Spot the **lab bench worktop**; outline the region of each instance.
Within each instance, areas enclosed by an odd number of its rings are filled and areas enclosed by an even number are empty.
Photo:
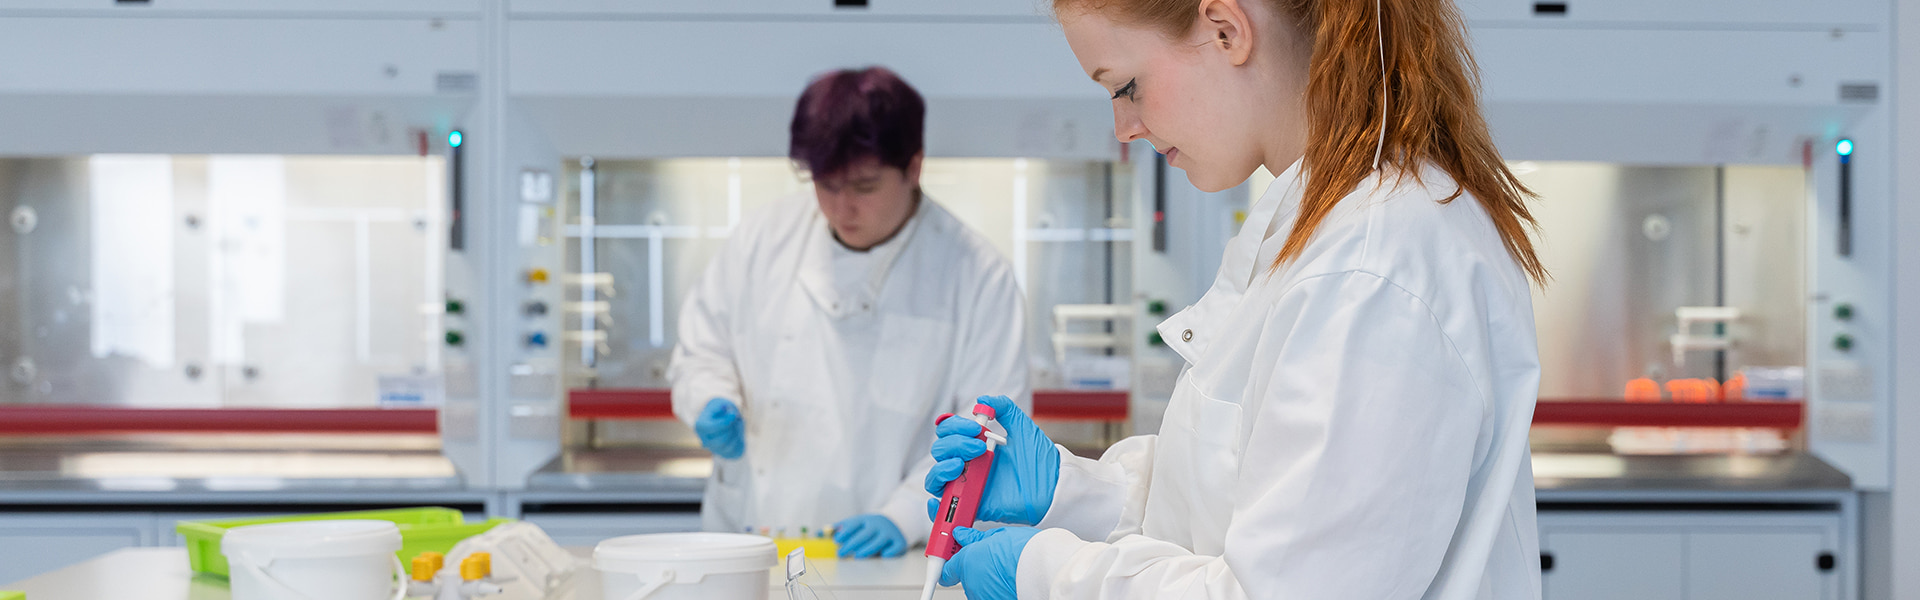
[[[23,591],[30,600],[225,600],[230,597],[226,580],[192,573],[184,548],[133,548],[114,551],[85,562],[17,582],[0,585],[0,589]],[[897,599],[919,594],[925,572],[925,557],[917,552],[899,558],[874,560],[809,559],[808,574],[799,579],[817,592],[829,592],[836,600]],[[582,561],[570,597],[575,600],[598,600],[602,598],[600,574],[592,569],[589,548],[567,549]],[[771,598],[786,598],[783,567],[770,569]],[[956,600],[964,597],[959,588],[942,588],[934,596],[941,600]],[[551,600],[567,600],[565,594]]]
[[[1852,483],[1845,473],[1804,452],[1769,455],[1623,455],[1600,453],[1535,452],[1532,463],[1538,490],[1606,490],[1629,489],[1744,491],[1822,490],[1848,489]],[[609,491],[659,488],[704,480],[712,465],[707,453],[695,451],[600,450],[568,452],[532,477],[530,488],[545,491]]]
[[[1799,452],[1774,455],[1622,455],[1599,453],[1563,453],[1535,452],[1532,463],[1536,487],[1541,493],[1648,490],[1711,492],[1771,492],[1851,489],[1851,479],[1844,473],[1813,456]],[[683,490],[698,492],[711,468],[711,459],[703,453],[622,450],[570,452],[534,475],[528,489],[546,492],[599,492]]]
[[[305,444],[266,446],[264,441],[230,440],[210,446],[207,440],[83,440],[60,443],[10,443],[0,446],[0,503],[41,500],[77,502],[162,501],[166,498],[243,498],[251,496],[457,498],[505,492],[554,499],[572,496],[621,498],[656,503],[698,503],[713,461],[699,449],[569,449],[530,477],[523,490],[474,490],[466,485],[432,440],[393,440],[387,435],[366,439],[327,439]],[[1810,454],[1742,455],[1626,455],[1568,452],[1535,452],[1532,464],[1536,486],[1544,497],[1561,492],[1656,490],[1710,492],[1767,492],[1850,489],[1848,476]]]
[[[312,501],[350,502],[369,496],[392,497],[395,501],[478,502],[483,494],[469,489],[432,436],[379,435],[359,436],[155,436],[47,439],[43,438],[0,439],[0,504],[46,502],[97,504],[101,503],[252,502],[260,498],[302,497]]]
[[[1791,453],[1772,455],[1622,455],[1595,453],[1551,453],[1535,452],[1532,461],[1536,488],[1542,490],[1618,490],[1627,489],[1743,491],[1843,490],[1851,488],[1851,480],[1845,473],[1809,454]]]

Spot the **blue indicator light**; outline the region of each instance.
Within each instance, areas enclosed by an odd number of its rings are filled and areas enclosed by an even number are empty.
[[[455,130],[449,133],[448,138],[449,146],[457,148],[463,143],[463,135],[461,131]]]
[[[1836,151],[1839,156],[1850,156],[1854,149],[1854,143],[1849,139],[1841,139],[1836,145]]]

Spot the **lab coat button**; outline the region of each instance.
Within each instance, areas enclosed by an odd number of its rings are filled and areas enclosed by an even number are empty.
[[[1183,342],[1191,342],[1193,337],[1193,332],[1191,329],[1187,329],[1182,332],[1181,338]]]

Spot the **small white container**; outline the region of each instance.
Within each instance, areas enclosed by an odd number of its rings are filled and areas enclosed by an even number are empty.
[[[222,553],[229,559],[231,598],[237,600],[400,600],[405,594],[405,571],[396,554],[402,547],[401,533],[393,522],[365,520],[336,520],[280,523],[239,527],[226,532],[222,540]]]
[[[1805,385],[1805,368],[1798,366],[1786,367],[1749,367],[1741,370],[1747,382],[1743,399],[1757,401],[1775,401],[1806,398]]]
[[[602,575],[603,600],[767,600],[770,586],[769,570],[777,564],[775,543],[771,539],[752,535],[720,533],[670,533],[627,536],[606,540],[597,545],[594,554],[595,567]]]

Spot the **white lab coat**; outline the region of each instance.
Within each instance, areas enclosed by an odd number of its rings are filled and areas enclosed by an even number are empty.
[[[740,405],[746,426],[746,453],[737,460],[716,459],[702,508],[704,526],[711,531],[741,531],[747,527],[819,527],[854,515],[879,512],[892,520],[911,543],[923,542],[930,528],[922,479],[933,462],[929,453],[936,415],[968,409],[980,395],[1007,395],[1030,407],[1024,302],[1009,263],[982,238],[929,198],[925,199],[898,235],[860,257],[836,242],[812,192],[780,200],[744,220],[683,304],[669,375],[675,414],[691,426],[710,398],[729,398]]]
[[[1052,507],[1029,543],[1017,567],[1021,599],[1205,598],[1210,599],[1534,599],[1540,596],[1538,541],[1527,435],[1540,377],[1528,282],[1476,200],[1466,195],[1442,205],[1456,187],[1444,173],[1431,167],[1384,190],[1370,177],[1333,209],[1298,260],[1269,272],[1299,207],[1300,167],[1296,162],[1256,204],[1240,234],[1230,241],[1217,278],[1202,300],[1158,326],[1167,343],[1187,360],[1159,434],[1127,438],[1096,461],[1065,454]]]

